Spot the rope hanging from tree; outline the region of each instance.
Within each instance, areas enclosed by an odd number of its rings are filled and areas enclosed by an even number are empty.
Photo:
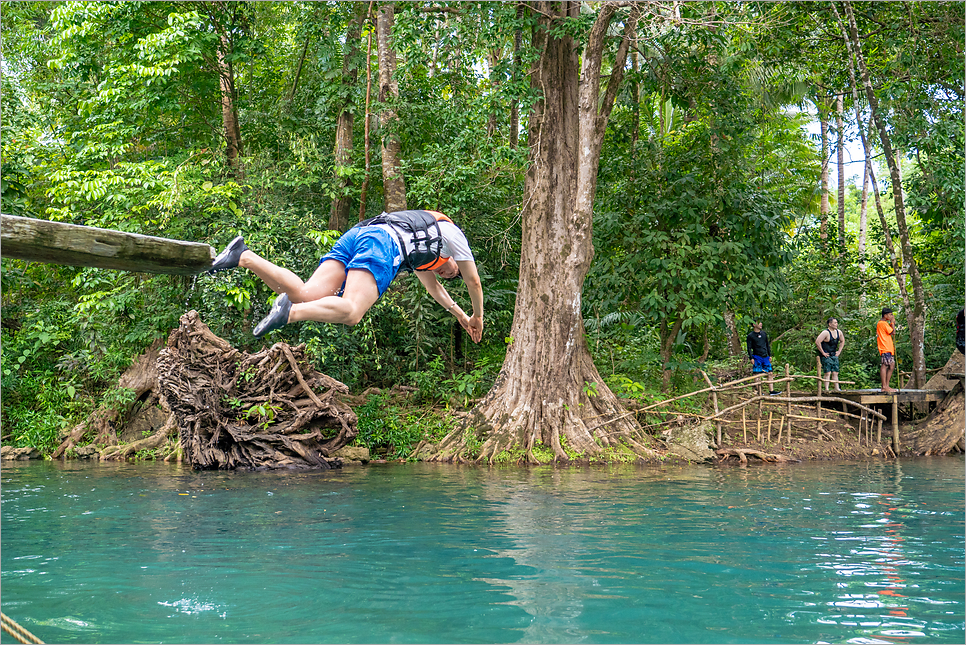
[[[18,641],[25,644],[29,643],[38,644],[44,644],[38,638],[11,619],[0,611],[0,625],[2,625],[2,629],[14,637]]]

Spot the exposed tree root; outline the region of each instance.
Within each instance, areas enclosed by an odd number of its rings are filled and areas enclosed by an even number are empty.
[[[152,435],[143,439],[129,443],[106,448],[101,454],[101,460],[122,460],[143,450],[153,450],[163,445],[167,442],[169,435],[177,430],[177,425],[173,414],[170,414],[163,427]]]
[[[903,439],[904,443],[910,446],[915,455],[943,455],[959,451],[964,439],[964,429],[966,429],[966,408],[964,408],[964,392],[963,383],[960,379],[948,393],[944,399],[931,414]]]
[[[117,388],[133,391],[133,397],[126,405],[120,406],[115,400],[101,405],[88,419],[74,427],[65,439],[50,456],[55,459],[62,457],[66,451],[75,447],[90,431],[96,431],[95,443],[115,444],[117,440],[116,423],[123,419],[137,401],[157,388],[157,362],[161,342],[156,342],[136,360],[119,378]]]
[[[337,395],[349,393],[344,384],[316,371],[306,359],[304,345],[293,348],[282,342],[252,355],[237,350],[209,330],[194,310],[182,316],[180,327],[172,333],[158,360],[158,378],[162,399],[174,414],[179,431],[184,459],[196,468],[207,469],[325,469],[342,463],[327,456],[348,443],[357,433],[357,416]]]
[[[799,462],[800,460],[783,455],[778,454],[766,453],[758,450],[743,448],[725,448],[716,450],[716,454],[720,456],[722,461],[726,460],[730,457],[737,457],[742,464],[748,464],[748,456],[753,456],[764,462],[795,463]]]
[[[594,459],[609,449],[628,451],[643,459],[658,459],[660,453],[644,444],[647,440],[633,414],[628,414],[608,388],[601,386],[592,394],[576,384],[595,382],[596,372],[588,372],[586,377],[541,388],[533,383],[509,383],[503,372],[486,396],[463,422],[437,445],[430,461],[465,463],[493,463],[505,451],[521,463],[567,463],[575,454],[580,459]],[[426,447],[422,444],[414,451],[418,454]]]

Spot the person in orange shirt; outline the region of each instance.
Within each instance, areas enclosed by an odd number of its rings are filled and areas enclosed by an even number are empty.
[[[893,338],[896,322],[892,308],[885,307],[882,311],[882,318],[877,322],[876,329],[877,344],[880,352],[880,378],[883,391],[890,394],[895,391],[888,385],[895,367],[895,348]]]

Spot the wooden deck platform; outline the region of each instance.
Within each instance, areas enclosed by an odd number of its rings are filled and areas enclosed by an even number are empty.
[[[884,393],[879,389],[865,389],[863,390],[845,390],[828,392],[827,394],[847,399],[868,406],[875,404],[889,404],[896,403],[900,405],[910,403],[939,402],[946,396],[946,390],[899,390],[893,394]]]
[[[901,449],[899,431],[899,407],[904,404],[915,404],[938,405],[950,393],[946,390],[918,390],[912,389],[898,390],[893,393],[886,393],[878,389],[855,389],[827,392],[822,391],[823,396],[835,397],[852,401],[870,408],[877,409],[891,419],[892,439],[892,448],[896,455],[900,454]],[[823,407],[842,405],[842,403],[827,402],[819,404]],[[814,396],[810,393],[803,393],[799,394],[793,392],[791,396]]]
[[[0,219],[0,253],[4,257],[44,263],[91,267],[160,274],[194,275],[210,269],[216,251],[208,244],[176,240],[79,225],[1,214]]]

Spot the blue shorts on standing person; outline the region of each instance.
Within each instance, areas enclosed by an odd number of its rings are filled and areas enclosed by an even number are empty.
[[[320,260],[320,264],[326,260],[331,259],[341,262],[347,270],[362,269],[371,273],[375,279],[380,297],[386,290],[398,272],[401,260],[398,245],[389,232],[381,228],[373,226],[351,228],[339,238],[332,250],[325,254]]]
[[[769,357],[765,357],[756,355],[753,355],[753,373],[757,373],[772,372],[773,370]]]

